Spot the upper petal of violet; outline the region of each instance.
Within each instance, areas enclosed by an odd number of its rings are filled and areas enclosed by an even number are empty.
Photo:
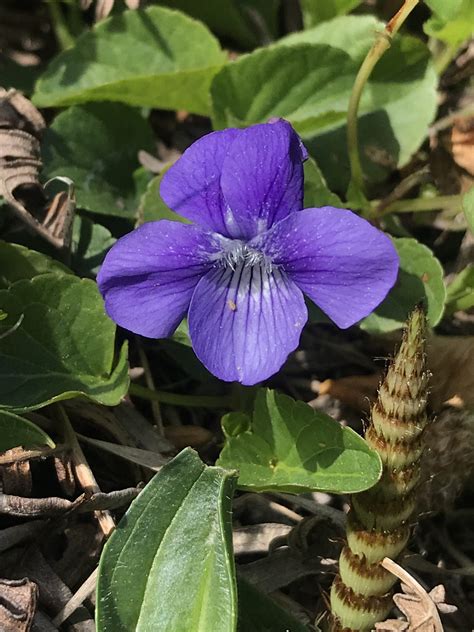
[[[181,158],[165,173],[159,190],[164,200],[173,210],[196,223],[230,238],[249,239],[270,227],[273,223],[302,208],[303,194],[303,161],[307,156],[306,150],[289,123],[280,119],[271,123],[255,125],[243,130],[229,129],[209,134],[198,140],[186,150]]]
[[[228,129],[208,134],[195,142],[188,148],[175,164],[170,167],[163,176],[160,187],[160,194],[167,205],[176,212],[201,226],[226,236],[230,236],[225,222],[226,204],[221,190],[220,181],[223,163],[239,130],[233,129]]]
[[[263,235],[251,241],[249,245],[260,250],[270,258],[274,265],[280,265],[301,290],[341,328],[347,328],[371,313],[383,300],[396,281],[399,265],[398,255],[389,237],[366,221],[350,211],[331,207],[304,209],[284,219]]]
[[[212,254],[219,246],[212,235],[194,226],[163,220],[145,224],[118,240],[107,255],[100,269],[97,279],[98,285],[104,299],[107,314],[119,325],[135,333],[152,338],[166,337],[172,334],[186,313],[194,290],[199,280],[212,265]]]
[[[249,239],[268,229],[275,223],[303,207],[303,160],[308,156],[299,137],[288,122],[280,119],[272,123],[256,125],[239,131],[223,163],[221,179],[221,188],[229,209],[226,223],[231,236],[242,239]]]

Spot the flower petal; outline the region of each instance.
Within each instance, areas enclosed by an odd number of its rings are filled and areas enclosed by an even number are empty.
[[[164,175],[160,188],[160,194],[168,206],[178,213],[200,225],[230,238],[248,239],[265,230],[275,222],[302,208],[303,194],[303,161],[307,156],[305,148],[289,123],[280,119],[271,123],[255,125],[243,130],[231,129],[211,133],[198,140],[185,151],[183,155]]]
[[[186,313],[195,287],[201,277],[213,263],[209,260],[218,247],[214,236],[196,227],[166,220],[145,224],[117,241],[105,258],[97,278],[98,285],[105,301],[106,312],[119,325],[135,333],[152,338],[166,337],[172,334]]]
[[[350,211],[331,207],[306,209],[288,217],[265,234],[253,240],[250,245],[261,250],[272,259],[274,264],[280,264],[295,283],[313,301],[341,328],[346,328],[354,324],[373,311],[383,300],[396,281],[399,264],[398,255],[389,237],[366,221]]]
[[[179,214],[202,226],[226,236],[230,236],[225,223],[226,204],[220,186],[220,181],[223,162],[239,130],[233,129],[228,129],[211,133],[194,142],[164,175],[160,187],[160,194],[167,205]]]
[[[226,224],[232,237],[248,239],[268,229],[271,225],[303,207],[303,161],[307,155],[299,137],[288,122],[280,119],[272,123],[256,125],[240,131],[235,138],[223,164],[221,179],[221,188],[228,206],[231,211],[226,219]]]
[[[297,347],[302,329],[307,319],[307,311],[302,293],[286,275],[278,270],[270,272],[259,266],[240,266],[234,270],[222,267],[216,268],[206,274],[197,285],[191,302],[188,319],[192,345],[199,359],[213,374],[225,381],[238,381],[247,385],[252,385],[267,378],[279,370],[289,354]]]

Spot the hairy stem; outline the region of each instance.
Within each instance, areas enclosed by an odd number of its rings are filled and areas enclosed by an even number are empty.
[[[231,408],[231,399],[226,396],[212,396],[190,395],[171,393],[163,391],[156,391],[141,385],[132,383],[129,390],[130,394],[151,401],[157,401],[166,404],[189,407],[218,408]]]
[[[376,64],[390,46],[393,37],[398,31],[419,0],[405,0],[403,5],[387,24],[383,32],[379,32],[374,43],[363,61],[355,80],[349,102],[347,117],[347,142],[351,173],[351,182],[349,188],[353,195],[364,197],[364,181],[358,146],[358,109],[363,90]]]
[[[391,589],[397,578],[380,565],[384,557],[397,558],[406,546],[410,533],[409,521],[415,508],[420,469],[419,463],[423,448],[422,434],[428,422],[426,411],[428,374],[425,369],[425,339],[426,319],[423,309],[417,308],[410,316],[399,351],[392,362],[380,387],[377,401],[373,407],[365,438],[369,445],[380,454],[383,465],[383,474],[376,486],[366,492],[353,496],[346,530],[347,542],[340,556],[339,569],[331,590],[331,606],[334,631],[371,631],[375,623],[384,619],[392,606]]]

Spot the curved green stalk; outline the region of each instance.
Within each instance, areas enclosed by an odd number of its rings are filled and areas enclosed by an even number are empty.
[[[227,396],[217,396],[191,395],[172,393],[164,391],[156,391],[142,385],[131,383],[129,390],[130,394],[151,401],[158,401],[162,403],[188,407],[219,408],[231,408],[231,399]]]
[[[404,550],[410,534],[409,522],[416,505],[417,485],[420,473],[420,458],[423,448],[422,434],[428,422],[426,411],[428,378],[425,366],[425,341],[426,319],[423,309],[417,308],[410,316],[399,351],[391,364],[379,390],[378,399],[372,410],[370,424],[365,434],[366,442],[379,453],[383,464],[383,475],[377,485],[366,492],[353,496],[347,527],[347,543],[340,556],[339,569],[331,590],[331,606],[334,631],[360,631],[371,630],[375,623],[384,619],[392,606],[391,589],[397,579],[380,565],[384,557],[395,558]]]
[[[358,146],[358,109],[363,90],[376,64],[390,46],[393,37],[398,31],[419,0],[405,0],[403,5],[387,24],[383,32],[379,32],[373,45],[367,54],[360,68],[355,80],[349,102],[347,117],[347,143],[351,172],[351,180],[348,195],[353,199],[358,199],[364,207],[368,206],[364,193],[364,181]],[[370,207],[362,209],[366,214],[370,211]]]

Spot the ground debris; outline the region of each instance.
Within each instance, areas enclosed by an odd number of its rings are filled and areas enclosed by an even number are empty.
[[[31,628],[37,605],[38,591],[37,585],[33,582],[26,578],[16,580],[0,579],[0,629],[3,632],[28,632]]]
[[[420,632],[443,632],[443,628],[438,611],[446,614],[455,612],[457,608],[444,602],[445,598],[445,590],[443,585],[436,586],[428,593],[419,582],[404,569],[389,558],[384,558],[381,565],[401,580],[402,592],[394,595],[393,599],[396,605],[406,618],[406,621],[390,620],[376,624],[376,630],[388,632],[396,632],[404,630],[410,630]]]

